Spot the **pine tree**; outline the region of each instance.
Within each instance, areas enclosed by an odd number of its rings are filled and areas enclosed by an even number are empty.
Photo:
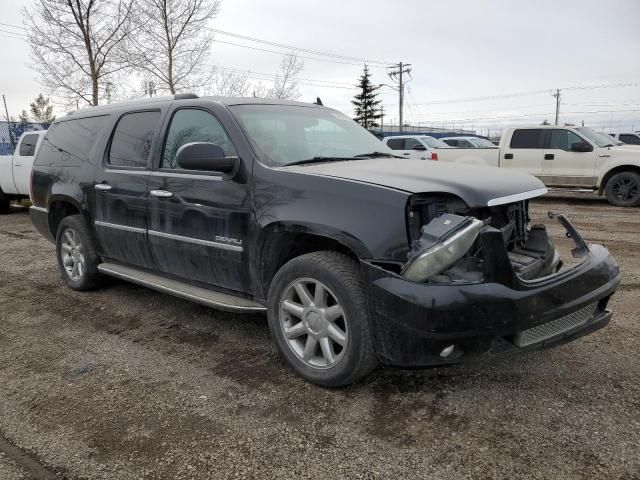
[[[28,124],[30,120],[29,121],[29,116],[26,110],[23,109],[19,116],[19,120],[21,124]]]
[[[41,92],[38,97],[30,105],[31,113],[33,117],[35,122],[40,123],[45,123],[50,124],[55,120],[55,116],[53,114],[53,106],[49,104],[49,97],[45,98]]]
[[[379,126],[377,121],[382,116],[380,108],[381,101],[377,99],[377,91],[380,87],[372,85],[370,78],[371,76],[365,63],[363,73],[359,80],[357,87],[361,90],[354,98],[351,103],[354,105],[354,120],[367,129]]]

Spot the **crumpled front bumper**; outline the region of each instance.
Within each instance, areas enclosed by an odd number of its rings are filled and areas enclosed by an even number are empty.
[[[576,266],[536,280],[526,281],[511,272],[503,272],[485,283],[443,284],[415,283],[365,261],[361,263],[368,278],[371,325],[379,358],[383,363],[397,366],[412,367],[428,366],[471,361],[480,357],[499,355],[553,346],[573,340],[605,326],[611,318],[611,312],[606,308],[609,299],[620,283],[620,271],[618,265],[606,248],[600,245],[590,245],[582,261]],[[523,342],[523,332],[536,327],[540,328],[529,331],[537,334],[550,331],[551,335],[540,335],[540,341]],[[451,353],[444,358],[440,353],[447,347],[454,345]],[[578,325],[575,320],[575,315],[583,315]],[[581,238],[574,238],[577,244],[584,243]]]

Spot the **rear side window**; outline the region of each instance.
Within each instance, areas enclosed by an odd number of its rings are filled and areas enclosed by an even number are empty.
[[[35,160],[35,165],[78,166],[89,160],[89,155],[94,145],[98,139],[105,125],[108,116],[98,116],[62,121],[51,125],[39,150]]]
[[[391,139],[387,141],[387,146],[393,150],[404,150],[404,139]]]
[[[619,136],[619,140],[626,144],[639,145],[640,145],[640,139],[637,135],[627,134],[620,134]]]
[[[27,157],[34,156],[35,154],[36,145],[38,140],[39,134],[31,134],[29,135],[25,135],[22,140],[19,151],[19,155]]]
[[[213,143],[219,146],[224,150],[225,156],[236,156],[236,151],[220,122],[212,115],[205,111],[197,109],[179,109],[173,116],[167,135],[161,161],[161,168],[170,169],[181,169],[176,160],[176,154],[178,150],[182,145],[193,142],[208,142]]]
[[[108,162],[110,166],[119,167],[132,167],[143,168],[147,166],[153,140],[158,124],[160,117],[160,111],[147,111],[145,112],[136,112],[123,115],[117,123],[111,144]]]
[[[510,144],[510,148],[515,149],[540,149],[544,148],[543,139],[543,129],[516,129],[513,133]]]
[[[409,138],[405,140],[405,150],[410,150],[417,146],[422,147],[422,143],[418,140],[414,138]]]

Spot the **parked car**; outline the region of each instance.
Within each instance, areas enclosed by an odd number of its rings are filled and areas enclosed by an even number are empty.
[[[488,140],[483,138],[472,136],[461,136],[457,137],[444,137],[439,139],[448,145],[452,147],[465,148],[498,148],[495,144]]]
[[[628,132],[630,133],[622,133],[608,134],[613,138],[625,144],[632,145],[640,145],[640,134],[634,133]]]
[[[592,189],[605,197],[614,206],[632,207],[640,205],[640,149],[631,145],[624,145],[609,136],[585,127],[534,126],[513,128],[508,129],[501,139],[498,149],[475,150],[463,149],[452,149],[438,156],[440,161],[498,166],[502,168],[528,173],[539,177],[548,187]]]
[[[285,361],[303,378],[324,386],[346,385],[364,377],[380,363],[408,367],[448,364],[560,345],[603,327],[611,320],[608,301],[620,282],[619,268],[604,246],[588,245],[564,215],[556,216],[576,245],[573,253],[581,262],[562,270],[559,256],[543,225],[528,225],[528,201],[547,192],[541,181],[529,175],[496,169],[417,160],[389,161],[395,153],[345,115],[326,107],[289,101],[179,95],[86,108],[56,120],[48,131],[33,168],[31,217],[36,229],[53,242],[64,282],[75,291],[97,287],[102,275],[110,275],[213,307],[240,312],[266,312],[270,331]]]
[[[387,136],[382,139],[383,143],[393,150],[396,155],[421,160],[438,160],[436,149],[444,148],[448,148],[448,145],[440,140],[430,136],[420,135],[403,135],[401,136]]]
[[[25,198],[29,198],[29,189],[31,169],[35,156],[42,142],[46,130],[24,132],[20,137],[13,156],[4,155],[0,157],[0,214],[5,214],[9,212],[10,204],[11,200],[21,200]]]

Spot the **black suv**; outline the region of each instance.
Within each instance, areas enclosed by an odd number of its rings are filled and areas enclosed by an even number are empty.
[[[31,219],[39,231],[56,244],[57,259],[65,282],[76,291],[96,287],[102,275],[110,275],[221,309],[245,312],[267,311],[269,328],[286,362],[304,378],[324,386],[344,385],[361,379],[380,363],[410,367],[447,364],[561,344],[607,325],[611,316],[606,304],[619,283],[619,268],[604,246],[586,244],[564,215],[557,215],[576,245],[573,254],[581,260],[571,268],[564,268],[543,225],[529,225],[528,200],[547,192],[542,183],[531,176],[497,169],[396,158],[385,145],[340,112],[319,105],[281,101],[182,95],[82,109],[57,120],[50,128],[34,162]]]

